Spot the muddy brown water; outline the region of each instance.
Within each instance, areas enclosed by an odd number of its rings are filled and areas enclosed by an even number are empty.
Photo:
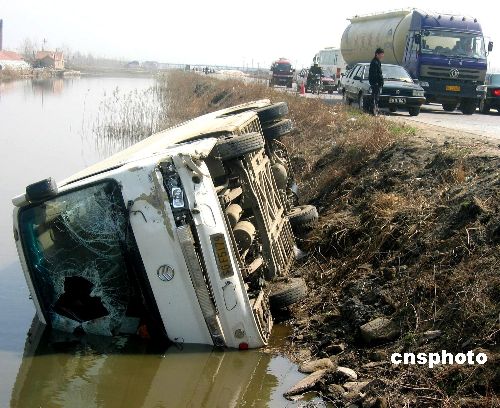
[[[258,350],[243,352],[233,351],[219,352],[203,346],[186,345],[152,349],[148,345],[127,337],[108,338],[87,336],[83,338],[48,330],[34,319],[35,312],[17,256],[12,233],[12,197],[22,192],[26,185],[50,176],[60,180],[122,148],[122,140],[106,146],[94,136],[92,129],[101,101],[118,87],[121,93],[145,89],[153,85],[153,79],[135,78],[76,78],[67,80],[21,81],[0,84],[0,144],[1,148],[0,257],[0,407],[228,407],[232,406],[279,407],[301,405],[284,400],[282,393],[301,378],[294,364],[282,356]],[[276,345],[283,341],[287,328],[275,326],[272,342]]]

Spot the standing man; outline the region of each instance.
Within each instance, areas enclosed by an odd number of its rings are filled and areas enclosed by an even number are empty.
[[[384,83],[381,66],[381,61],[384,56],[384,50],[381,48],[376,48],[375,55],[370,64],[369,73],[369,82],[371,86],[372,92],[372,102],[371,106],[373,115],[378,116],[378,108],[380,93]]]

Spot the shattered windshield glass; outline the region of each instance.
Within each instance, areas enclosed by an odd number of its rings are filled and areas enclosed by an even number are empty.
[[[113,181],[107,181],[102,183],[71,192],[23,210],[20,215],[20,227],[24,248],[34,285],[46,316],[55,328],[70,332],[78,329],[88,333],[107,335],[115,335],[124,320],[131,295],[125,255],[128,243],[126,211],[118,184]]]

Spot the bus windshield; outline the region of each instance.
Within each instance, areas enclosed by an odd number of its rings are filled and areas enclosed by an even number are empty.
[[[88,333],[104,335],[112,335],[118,330],[127,310],[131,291],[129,286],[125,250],[132,246],[127,233],[127,216],[119,185],[112,180],[60,195],[43,203],[23,209],[20,214],[20,230],[27,261],[30,269],[34,285],[40,297],[42,306],[53,327],[67,332],[80,326]]]
[[[484,40],[483,36],[468,33],[464,33],[444,31],[426,31],[422,34],[421,51],[424,54],[432,54],[449,56],[479,58],[486,58],[486,54]]]

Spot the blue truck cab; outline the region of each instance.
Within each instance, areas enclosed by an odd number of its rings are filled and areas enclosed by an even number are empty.
[[[477,20],[469,17],[441,14],[428,14],[414,9],[407,39],[402,65],[407,69],[412,77],[419,80],[420,85],[424,88],[427,102],[441,103],[445,111],[454,111],[457,107],[465,114],[474,114],[481,95],[481,86],[484,82],[487,68],[487,53],[491,51],[493,47],[492,41],[486,46],[481,27]]]

